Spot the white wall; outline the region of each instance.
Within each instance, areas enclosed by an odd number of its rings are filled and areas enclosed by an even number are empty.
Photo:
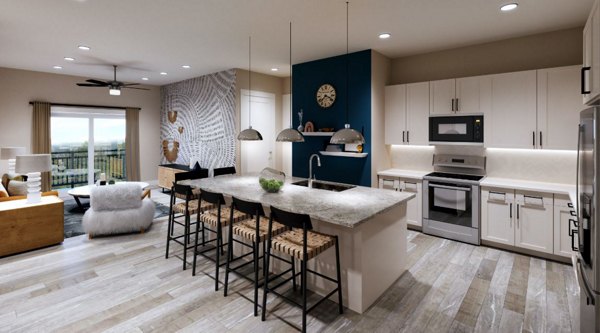
[[[433,171],[432,162],[433,154],[453,154],[476,155],[485,154],[487,161],[486,174],[491,177],[496,177],[545,182],[569,184],[575,184],[576,158],[576,151],[562,151],[519,149],[488,149],[460,146],[439,146],[435,148],[430,146],[401,146],[393,145],[391,148],[392,168],[427,171]]]
[[[142,86],[150,89],[149,91],[135,90],[123,90],[122,96],[110,96],[106,88],[85,88],[76,86],[76,82],[82,82],[88,78],[4,68],[0,68],[0,146],[22,146],[31,152],[32,126],[32,108],[29,101],[43,101],[57,103],[140,107],[140,162],[141,180],[157,180],[157,166],[160,160],[160,143],[159,139],[160,121],[160,91],[158,86]],[[7,161],[0,161],[0,173],[4,173],[7,169]]]

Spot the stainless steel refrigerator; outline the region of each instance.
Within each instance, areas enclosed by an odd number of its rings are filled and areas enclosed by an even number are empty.
[[[592,107],[581,112],[579,129],[577,159],[577,208],[577,221],[573,221],[576,228],[572,234],[572,241],[573,249],[578,253],[575,261],[577,276],[580,289],[580,322],[581,332],[592,332],[600,333],[600,214],[600,168],[600,107]]]

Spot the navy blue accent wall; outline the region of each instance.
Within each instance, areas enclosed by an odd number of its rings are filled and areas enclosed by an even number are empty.
[[[315,126],[315,132],[320,128],[332,127],[337,130],[343,127],[346,121],[346,55],[333,57],[299,64],[293,66],[293,92],[293,124],[296,129],[299,124],[298,113],[301,108],[304,112],[303,122],[312,121]],[[366,141],[362,151],[370,154],[371,150],[371,49],[348,54],[349,79],[348,101],[349,107],[348,120],[352,128],[363,132]],[[327,156],[320,155],[322,166],[318,167],[314,164],[313,171],[318,179],[366,186],[371,187],[371,154],[364,158],[354,158]],[[292,171],[294,177],[308,177],[308,162],[310,155],[324,149],[331,137],[313,137],[307,136],[304,143],[293,143],[292,154]],[[316,102],[316,92],[321,85],[326,83],[332,84],[336,90],[337,98],[334,104],[328,109],[322,109]]]

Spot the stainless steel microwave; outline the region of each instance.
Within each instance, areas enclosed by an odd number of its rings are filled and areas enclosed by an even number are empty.
[[[429,144],[456,144],[479,145],[483,145],[484,137],[484,120],[483,115],[471,115],[467,116],[429,116]]]

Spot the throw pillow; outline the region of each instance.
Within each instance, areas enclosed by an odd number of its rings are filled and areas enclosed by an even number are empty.
[[[7,191],[4,186],[0,183],[0,198],[7,197],[9,196]]]
[[[192,169],[190,170],[193,171],[200,171],[202,169],[200,165],[199,166],[199,162],[196,162]]]
[[[23,196],[27,195],[27,183],[22,181],[11,180],[8,185],[8,194],[11,196]]]

